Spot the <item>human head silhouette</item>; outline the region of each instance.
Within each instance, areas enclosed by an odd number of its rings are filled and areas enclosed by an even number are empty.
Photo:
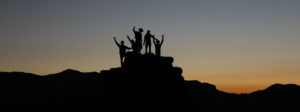
[[[139,32],[143,32],[143,29],[141,28],[139,28]]]
[[[121,41],[121,45],[124,45],[124,41]]]
[[[150,32],[150,30],[147,30],[148,35]]]
[[[156,43],[160,43],[160,41],[158,40],[156,40]]]

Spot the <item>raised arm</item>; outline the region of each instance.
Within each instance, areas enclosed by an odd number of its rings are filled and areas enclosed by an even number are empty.
[[[133,32],[137,32],[135,30],[135,26],[133,26]]]
[[[164,40],[164,35],[162,35],[161,46],[163,44]]]
[[[120,45],[117,41],[115,37],[113,37],[115,42],[117,46],[121,46]]]
[[[131,42],[131,40],[129,36],[127,35],[128,40]]]

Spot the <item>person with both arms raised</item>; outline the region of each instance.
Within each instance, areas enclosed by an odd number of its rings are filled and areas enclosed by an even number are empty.
[[[162,35],[162,38],[161,42],[157,39],[154,37],[153,41],[155,48],[155,52],[156,56],[161,56],[161,47],[164,41],[164,35]]]
[[[127,37],[130,43],[131,43],[131,48],[132,46],[133,53],[137,54],[138,52],[138,50],[137,45],[133,39],[129,39],[131,38],[127,35]]]
[[[115,37],[113,37],[116,44],[119,48],[120,57],[121,65],[122,67],[123,65],[123,60],[126,54],[126,50],[128,49],[132,49],[124,45],[124,41],[121,41],[121,44],[118,43]]]
[[[140,53],[140,52],[142,49],[142,35],[143,29],[141,28],[139,28],[139,31],[136,31],[135,29],[135,25],[133,28],[133,31],[135,35],[135,44],[137,48],[138,53]]]

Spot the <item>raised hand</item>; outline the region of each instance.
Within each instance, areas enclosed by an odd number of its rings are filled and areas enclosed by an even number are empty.
[[[131,41],[130,37],[127,35],[128,40]]]
[[[162,43],[163,45],[164,39],[164,35],[162,35],[161,45]]]
[[[119,46],[119,43],[117,41],[115,37],[113,37],[116,44]]]

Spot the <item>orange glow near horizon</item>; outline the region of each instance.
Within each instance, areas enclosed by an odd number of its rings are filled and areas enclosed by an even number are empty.
[[[70,2],[62,1],[29,1],[22,0],[18,1],[2,0],[0,4],[0,71],[21,71],[41,75],[45,75],[60,72],[66,69],[74,69],[83,72],[97,72],[120,66],[118,49],[113,40],[114,36],[119,41],[124,40],[126,46],[131,46],[126,37],[126,34],[133,38],[134,34],[132,31],[133,26],[144,29],[144,33],[148,30],[158,38],[163,34],[166,36],[161,50],[163,56],[170,56],[174,58],[174,66],[182,67],[183,71],[183,75],[186,80],[197,80],[215,85],[219,90],[237,93],[247,93],[266,88],[271,85],[277,83],[287,84],[292,83],[300,85],[300,1],[272,1],[250,0],[246,1],[230,0],[208,1],[210,0],[176,1],[161,0],[135,1],[130,0],[110,1],[74,1]]]
[[[236,68],[239,68],[234,66],[229,66],[222,68],[224,69],[218,68],[220,69],[214,68],[201,68],[192,70],[190,69],[186,70],[186,73],[184,70],[184,75],[186,80],[193,80],[197,79],[201,82],[206,82],[215,85],[217,89],[218,89],[225,92],[236,93],[250,93],[258,90],[262,90],[276,83],[287,84],[300,84],[300,75],[299,77],[300,72],[297,66],[291,67],[293,66],[288,66],[283,64],[283,65],[275,67],[271,65],[265,68],[262,66],[254,66],[251,68],[237,69]],[[243,68],[243,66],[239,67]],[[191,68],[193,67],[188,67]],[[195,72],[190,72],[193,71]],[[198,75],[193,75],[196,74]]]

